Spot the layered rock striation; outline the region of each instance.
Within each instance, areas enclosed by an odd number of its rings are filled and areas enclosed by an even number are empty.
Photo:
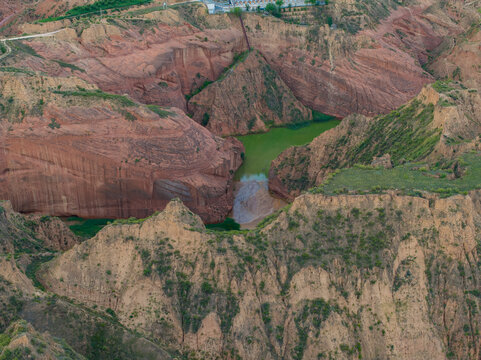
[[[157,210],[161,210],[173,197],[179,197],[207,222],[217,222],[224,218],[232,206],[232,180],[235,170],[240,166],[243,147],[237,140],[217,138],[177,109],[146,108],[125,97],[106,94],[77,79],[55,78],[19,74],[2,76],[4,99],[14,95],[16,100],[8,105],[26,114],[21,123],[2,123],[0,130],[0,198],[10,200],[17,211],[105,218],[145,217]]]
[[[244,53],[242,57],[216,81],[208,86],[189,100],[188,109],[192,114],[192,118],[203,125],[213,133],[219,135],[245,134],[253,132],[266,132],[270,126],[295,125],[312,120],[311,111],[299,102],[275,71],[267,64],[260,52],[256,51],[250,53]]]
[[[274,358],[311,359],[319,356],[347,359],[355,358],[446,359],[453,356],[476,359],[479,354],[479,301],[476,290],[479,279],[477,244],[479,208],[478,193],[446,199],[425,199],[391,194],[354,196],[303,195],[263,227],[248,234],[216,233],[206,232],[199,218],[190,212],[178,201],[171,202],[164,211],[140,224],[107,226],[96,237],[81,244],[57,258],[43,269],[40,277],[49,290],[87,304],[113,309],[123,324],[187,352],[206,358],[227,357],[234,352],[244,359]]]

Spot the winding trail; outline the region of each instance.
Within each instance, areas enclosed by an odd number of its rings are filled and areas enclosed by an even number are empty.
[[[11,48],[9,46],[6,41],[1,41],[2,45],[6,48],[6,52],[1,55],[0,56],[0,60],[4,59],[5,58],[9,55],[10,55],[11,51]]]
[[[31,35],[17,37],[0,39],[0,41],[4,42],[9,41],[20,40],[34,38],[43,37],[47,37],[52,36],[59,32],[64,30],[65,29],[62,29],[46,33]]]

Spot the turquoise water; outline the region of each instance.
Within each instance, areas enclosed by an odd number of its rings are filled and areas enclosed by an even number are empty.
[[[240,180],[245,176],[256,174],[265,174],[267,177],[271,162],[284,150],[291,146],[307,144],[320,134],[338,125],[340,121],[336,119],[332,119],[326,121],[309,123],[308,125],[296,129],[286,128],[274,128],[266,133],[241,136],[237,137],[244,145],[245,149],[245,156],[243,164],[236,174],[236,180]]]

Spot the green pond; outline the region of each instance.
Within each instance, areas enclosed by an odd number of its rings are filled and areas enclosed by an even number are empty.
[[[312,122],[305,126],[296,129],[290,128],[274,128],[266,133],[248,135],[236,137],[244,144],[245,150],[245,159],[243,164],[237,172],[235,178],[237,180],[241,180],[243,176],[258,174],[265,174],[267,177],[271,162],[284,150],[291,146],[307,144],[320,134],[338,125],[340,121],[336,119],[330,118],[331,119],[319,122]]]

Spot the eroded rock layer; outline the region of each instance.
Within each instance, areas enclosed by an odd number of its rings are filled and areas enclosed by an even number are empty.
[[[303,191],[320,184],[325,180],[327,175],[338,169],[352,166],[356,164],[370,165],[378,156],[391,155],[396,166],[408,161],[452,159],[469,150],[476,149],[479,144],[478,135],[481,131],[479,112],[481,108],[481,98],[477,92],[458,83],[448,83],[441,82],[433,86],[429,85],[412,101],[387,115],[371,118],[360,115],[352,115],[343,119],[339,126],[320,135],[307,145],[289,148],[279,155],[272,163],[269,175],[269,189],[279,196],[291,200]]]
[[[314,8],[309,26],[290,24],[274,18],[250,14],[245,19],[248,36],[253,47],[261,52],[273,70],[277,72],[293,93],[304,105],[328,114],[341,117],[354,113],[369,115],[388,112],[415,96],[425,84],[434,80],[421,66],[427,62],[428,53],[436,48],[446,35],[460,33],[463,27],[441,11],[438,5],[428,1],[415,7],[384,10],[380,19],[371,13],[372,20],[352,33],[326,25],[319,20],[328,13],[341,23],[345,17],[338,5]],[[80,70],[77,75],[106,91],[121,94],[127,93],[136,100],[186,109],[184,95],[188,95],[207,82],[217,79],[225,67],[229,66],[236,55],[247,49],[246,44],[237,18],[226,15],[206,16],[203,6],[191,5],[182,8],[129,14],[97,23],[86,23],[65,21],[41,25],[24,25],[23,32],[40,32],[67,27],[55,40],[36,39],[31,42],[32,47],[45,58],[76,65]],[[27,65],[49,73],[62,72],[61,68],[46,67],[41,61],[31,62]],[[263,80],[256,77],[254,87],[262,87]],[[350,3],[345,5],[354,13],[357,5]],[[247,111],[243,115],[251,121],[251,112]],[[205,99],[212,103],[214,99]]]
[[[433,81],[432,77],[422,69],[421,65],[427,61],[427,52],[436,48],[442,42],[442,36],[449,32],[461,32],[449,18],[437,18],[431,23],[425,5],[417,8],[400,8],[385,19],[373,30],[364,30],[353,36],[326,26],[301,27],[278,21],[270,21],[257,16],[247,17],[248,34],[254,47],[259,48],[269,63],[280,75],[293,92],[305,105],[325,113],[339,117],[343,117],[353,113],[368,115],[375,115],[388,112],[409,100],[418,93],[425,84]]]
[[[278,75],[266,62],[260,52],[255,51],[245,55],[216,82],[208,86],[198,94],[191,98],[188,104],[188,109],[193,115],[193,119],[202,124],[215,134],[219,135],[246,134],[250,132],[257,132],[266,131],[269,126],[293,125],[311,120],[311,112],[300,103]]]
[[[17,211],[46,213],[53,215],[77,215],[83,217],[101,217],[108,218],[143,217],[163,208],[173,197],[179,197],[206,221],[215,222],[223,219],[232,207],[232,176],[241,163],[242,145],[236,139],[219,139],[177,109],[163,110],[156,107],[153,111],[126,98],[103,93],[80,80],[21,75],[8,75],[1,78],[4,97],[15,96],[16,100],[8,105],[26,114],[21,123],[3,124],[0,129],[0,198],[10,200]]]
[[[184,96],[190,93],[208,80],[215,80],[227,66],[231,64],[234,56],[244,50],[245,46],[241,31],[231,26],[228,16],[213,21],[209,28],[202,31],[188,23],[179,12],[170,9],[151,13],[142,17],[133,19],[128,18],[95,24],[72,24],[67,20],[41,26],[35,25],[26,25],[24,30],[43,32],[45,28],[54,29],[68,27],[51,40],[40,39],[31,43],[32,47],[46,59],[57,60],[77,66],[81,71],[77,71],[76,75],[108,92],[127,94],[142,103],[173,106],[186,110],[186,101]],[[190,20],[205,21],[205,8],[196,4],[188,8]],[[69,70],[61,67],[55,69],[49,68],[42,62],[33,63],[32,59],[27,66],[53,74]]]
[[[91,305],[113,309],[123,324],[203,358],[227,357],[234,352],[244,359],[314,359],[320,354],[327,358],[346,359],[358,358],[447,359],[447,355],[475,359],[479,354],[479,299],[476,292],[479,275],[476,235],[479,212],[478,194],[431,200],[392,194],[355,196],[302,195],[266,227],[248,234],[206,233],[200,219],[178,202],[171,202],[164,212],[140,224],[107,226],[94,238],[61,255],[44,269],[41,278],[49,290]]]

